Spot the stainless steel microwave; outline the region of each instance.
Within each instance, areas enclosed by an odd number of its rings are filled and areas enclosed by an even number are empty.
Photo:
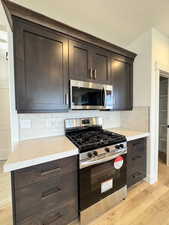
[[[74,80],[70,80],[70,99],[71,109],[101,109],[99,110],[113,109],[113,86],[111,85],[100,84],[91,82],[87,82]]]

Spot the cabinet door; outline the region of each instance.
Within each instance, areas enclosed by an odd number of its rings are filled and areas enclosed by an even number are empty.
[[[80,80],[85,81],[89,81],[91,80],[93,75],[92,76],[93,71],[92,70],[92,60],[91,47],[89,46],[85,43],[79,41],[69,40],[69,73],[70,79]]]
[[[68,40],[64,37],[57,33],[48,29],[33,23],[29,22],[22,21],[21,19],[15,18],[14,21],[14,47],[15,69],[16,100],[17,108],[18,112],[48,112],[63,111],[68,109]]]
[[[133,63],[123,59],[112,57],[111,64],[111,69],[112,79],[114,98],[114,110],[132,110],[133,106]]]
[[[110,83],[111,81],[110,75],[111,77],[110,70],[110,55],[109,51],[103,50],[105,49],[97,48],[93,48],[93,79],[99,83],[106,84]]]

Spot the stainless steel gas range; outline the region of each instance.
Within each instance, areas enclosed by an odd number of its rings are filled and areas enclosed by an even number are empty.
[[[127,180],[126,176],[127,168],[127,163],[126,159],[127,153],[127,144],[125,136],[120,135],[103,129],[102,126],[102,119],[97,117],[90,118],[72,119],[65,120],[65,129],[66,135],[79,149],[79,204],[80,220],[81,224],[86,224],[90,222],[95,218],[100,215],[114,206],[122,200],[126,198],[127,194]]]

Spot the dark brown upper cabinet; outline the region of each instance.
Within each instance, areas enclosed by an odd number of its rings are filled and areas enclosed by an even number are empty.
[[[92,62],[92,51],[90,46],[85,43],[79,41],[69,40],[69,73],[70,79],[80,80],[84,81],[88,81],[92,79],[93,79]]]
[[[15,68],[16,102],[17,112],[51,112],[64,111],[68,109],[68,39],[54,31],[50,30],[39,25],[16,18],[14,18],[14,50]]]
[[[70,40],[69,43],[69,71],[70,79],[80,80],[85,81],[89,81],[101,83],[106,83],[110,81],[110,56],[109,51],[104,50],[104,49],[91,46],[86,43],[78,41]]]
[[[93,79],[104,84],[105,83],[110,83],[111,81],[110,64],[110,52],[101,48],[93,48]]]
[[[18,5],[11,1],[2,0],[3,5],[10,25],[14,33],[14,49],[15,71],[16,105],[18,113],[41,112],[59,112],[68,110],[69,92],[69,79],[79,80],[113,85],[114,89],[114,110],[131,110],[133,103],[133,62],[136,54],[125,49],[74,28]]]
[[[113,109],[116,110],[132,110],[133,106],[133,61],[130,60],[126,58],[113,55],[111,59],[111,76],[113,88],[114,99],[113,103],[114,101]]]

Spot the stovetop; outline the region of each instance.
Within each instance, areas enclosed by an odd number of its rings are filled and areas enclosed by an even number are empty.
[[[98,126],[94,127],[86,127],[73,130],[67,133],[66,134],[67,137],[79,148],[80,152],[83,152],[106,146],[117,144],[122,142],[126,141],[126,140],[125,136],[120,135],[109,131],[105,130]]]

